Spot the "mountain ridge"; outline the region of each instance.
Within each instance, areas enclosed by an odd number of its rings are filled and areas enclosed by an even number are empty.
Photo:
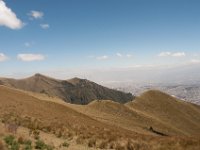
[[[63,80],[55,79],[38,73],[28,78],[20,79],[4,78],[0,78],[0,85],[2,85],[28,91],[47,94],[47,95],[52,97],[56,96],[62,99],[67,102],[77,104],[87,104],[92,101],[95,100],[107,99],[115,101],[122,103],[125,103],[134,99],[133,95],[129,93],[125,93],[120,91],[115,90],[99,85],[94,82],[90,81],[86,79],[74,78],[66,80]]]

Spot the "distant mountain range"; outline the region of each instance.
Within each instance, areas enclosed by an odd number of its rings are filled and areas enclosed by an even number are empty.
[[[92,101],[95,100],[112,100],[121,103],[125,103],[134,99],[133,95],[129,93],[125,93],[120,91],[107,88],[90,81],[85,79],[74,78],[69,80],[59,80],[52,78],[39,74],[35,74],[34,76],[27,78],[18,80],[14,79],[4,78],[0,78],[0,85],[2,85],[18,89],[39,93],[43,93],[48,95],[49,96],[54,97],[58,97],[63,100],[70,103],[77,104],[87,104]]]

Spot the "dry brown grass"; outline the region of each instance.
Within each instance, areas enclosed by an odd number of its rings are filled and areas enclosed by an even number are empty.
[[[129,130],[126,126],[123,128],[124,123],[121,122],[123,121],[127,122],[127,119],[122,120],[126,115],[128,119],[134,118],[132,119],[139,122],[139,121],[143,116],[136,111],[134,112],[129,108],[123,105],[121,106],[120,104],[103,102],[102,105],[98,103],[97,106],[85,106],[83,107],[79,106],[75,107],[67,104],[63,105],[57,103],[45,101],[42,101],[34,97],[22,92],[4,87],[0,87],[0,116],[1,120],[5,123],[12,123],[29,128],[32,132],[36,130],[43,131],[57,135],[57,137],[61,138],[77,140],[76,141],[77,144],[87,145],[88,147],[92,147],[104,149],[111,149],[140,150],[145,149],[143,150],[174,149],[181,150],[185,147],[190,150],[191,149],[196,149],[200,148],[200,139],[198,136],[193,138],[187,137],[176,137],[172,136],[168,137],[163,137],[152,134],[146,129],[141,129],[144,133],[143,135],[141,132],[137,133],[132,130]],[[106,117],[107,121],[103,121],[94,117],[98,117],[101,111],[104,115],[99,117]],[[88,113],[84,112],[85,108],[95,108],[89,111],[94,113],[92,115],[88,115]],[[131,124],[137,129],[142,127],[135,124]],[[121,123],[119,125],[116,119],[120,118]],[[108,117],[104,116],[107,112]],[[140,119],[134,119],[138,117]],[[174,133],[178,135],[175,131]],[[77,108],[79,108],[79,112]]]
[[[163,128],[163,126],[159,125],[160,124],[154,125],[151,126],[157,130],[155,131],[159,131],[168,135],[178,135],[193,136],[195,135],[200,136],[200,125],[199,127],[200,121],[200,107],[196,105],[179,100],[166,94],[159,91],[153,90],[151,90],[144,93],[139,97],[138,97],[132,102],[128,102],[127,106],[134,111],[142,112],[144,114],[153,118],[156,118],[158,122],[160,122],[164,124],[168,128]]]

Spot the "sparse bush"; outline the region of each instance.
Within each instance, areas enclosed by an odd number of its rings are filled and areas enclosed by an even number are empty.
[[[46,150],[53,150],[53,147],[49,145],[46,145]]]
[[[39,149],[44,150],[46,148],[46,144],[41,140],[37,140],[35,143],[35,149]]]
[[[107,147],[107,142],[106,141],[102,141],[99,146],[100,149],[106,149]]]
[[[10,150],[19,150],[20,146],[18,142],[16,141],[14,141],[11,146]]]
[[[35,130],[34,129],[33,134],[35,139],[38,140],[40,137],[39,138],[40,132],[41,131]]]
[[[130,140],[127,142],[127,150],[134,150],[134,147]]]
[[[16,141],[14,136],[10,135],[6,137],[5,136],[4,140],[7,145],[8,146],[10,150],[19,150],[20,146],[20,144]]]
[[[11,135],[8,136],[7,135],[4,139],[5,143],[8,145],[12,145],[13,141],[14,143],[15,137]]]
[[[28,140],[25,140],[24,143],[25,147],[24,145],[24,150],[32,150],[32,141]]]
[[[35,149],[46,150],[52,150],[55,148],[51,147],[53,146],[47,145],[41,140],[37,140],[35,143]]]
[[[64,147],[69,147],[69,143],[66,142],[66,141],[61,145]]]
[[[96,141],[93,137],[92,139],[89,139],[88,144],[89,147],[95,147],[96,145]]]

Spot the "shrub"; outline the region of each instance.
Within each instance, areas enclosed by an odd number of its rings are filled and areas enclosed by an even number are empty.
[[[62,133],[60,129],[59,132],[55,135],[59,138],[61,138],[62,137]]]
[[[35,130],[34,129],[33,134],[35,139],[38,140],[40,137],[39,138],[40,132],[41,131]]]
[[[69,143],[65,142],[61,145],[64,147],[69,147]]]
[[[46,144],[41,140],[37,140],[35,143],[35,149],[39,149],[44,150],[46,148]]]
[[[127,150],[134,150],[134,147],[130,140],[129,140],[127,144]]]
[[[93,139],[89,139],[88,144],[89,147],[95,147],[96,145],[96,140],[92,138]]]
[[[20,146],[18,142],[16,141],[15,140],[12,144],[10,149],[13,150],[19,150]]]
[[[29,140],[25,140],[24,143],[25,147],[24,145],[24,150],[32,150],[32,142]]]
[[[53,147],[49,145],[46,145],[46,150],[53,150]]]
[[[13,150],[19,150],[20,146],[20,144],[16,141],[14,136],[10,135],[6,137],[5,136],[4,140],[8,147],[11,147],[8,149]]]
[[[13,141],[14,143],[15,137],[11,135],[8,136],[7,135],[4,139],[5,143],[8,145],[12,145]]]
[[[35,143],[35,149],[46,150],[53,150],[53,147],[49,145],[47,145],[41,140],[37,140]]]

